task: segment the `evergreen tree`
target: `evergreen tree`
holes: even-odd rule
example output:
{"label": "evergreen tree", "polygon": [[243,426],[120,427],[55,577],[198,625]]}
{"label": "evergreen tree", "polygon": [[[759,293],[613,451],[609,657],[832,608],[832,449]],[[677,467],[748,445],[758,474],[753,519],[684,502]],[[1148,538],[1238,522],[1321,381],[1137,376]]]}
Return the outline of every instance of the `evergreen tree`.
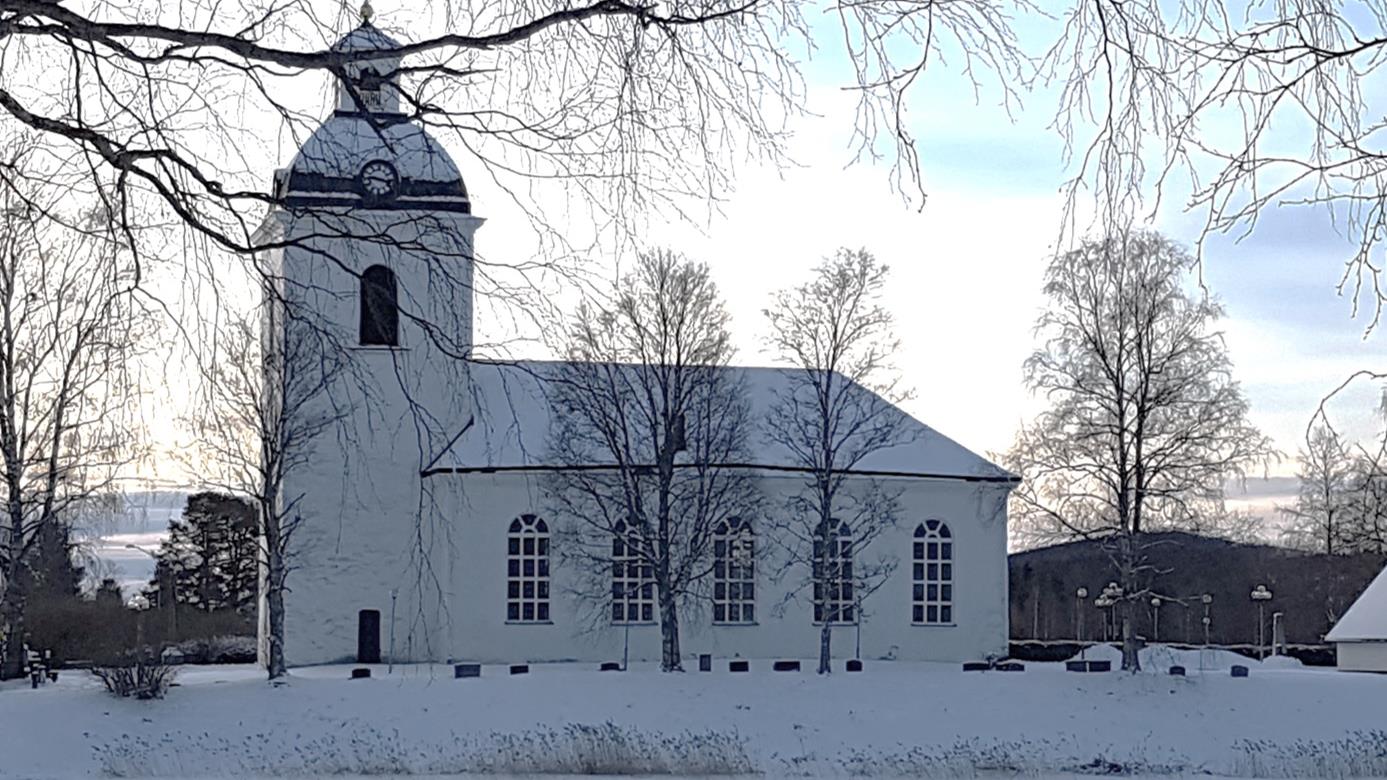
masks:
{"label": "evergreen tree", "polygon": [[246,615],[255,608],[257,581],[258,544],[256,517],[253,507],[242,499],[222,493],[204,492],[189,496],[182,518],[171,522],[168,537],[159,548],[155,575],[146,594],[152,604],[158,605],[165,577],[172,577],[175,601],[206,611],[233,609]]}
{"label": "evergreen tree", "polygon": [[71,539],[71,530],[67,522],[55,521],[42,525],[36,535],[35,542],[26,559],[25,574],[27,581],[25,591],[30,602],[55,599],[76,599],[80,591],[85,569],[73,562],[76,545]]}

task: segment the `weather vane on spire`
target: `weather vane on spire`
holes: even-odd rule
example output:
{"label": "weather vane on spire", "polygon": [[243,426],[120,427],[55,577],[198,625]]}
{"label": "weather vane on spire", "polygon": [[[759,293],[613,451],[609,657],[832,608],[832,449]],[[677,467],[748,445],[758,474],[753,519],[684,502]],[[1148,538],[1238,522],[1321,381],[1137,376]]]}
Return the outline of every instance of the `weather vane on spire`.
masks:
{"label": "weather vane on spire", "polygon": [[360,10],[360,16],[363,24],[369,24],[374,14],[374,10],[370,3],[370,0],[364,0]]}

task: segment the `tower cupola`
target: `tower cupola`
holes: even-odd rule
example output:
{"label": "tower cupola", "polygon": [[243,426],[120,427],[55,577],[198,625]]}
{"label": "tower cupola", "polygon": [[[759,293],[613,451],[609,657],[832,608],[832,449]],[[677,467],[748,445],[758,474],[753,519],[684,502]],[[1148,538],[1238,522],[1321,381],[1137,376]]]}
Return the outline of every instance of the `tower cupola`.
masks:
{"label": "tower cupola", "polygon": [[348,113],[401,114],[401,93],[399,89],[399,70],[401,59],[395,52],[401,44],[371,24],[373,11],[368,0],[362,5],[360,25],[338,41],[331,50],[337,53],[383,52],[380,57],[353,61],[345,66],[337,87],[336,111]]}
{"label": "tower cupola", "polygon": [[471,206],[462,177],[452,158],[423,125],[402,109],[400,43],[377,28],[371,21],[372,10],[368,1],[362,8],[362,23],[333,45],[333,52],[350,52],[362,56],[342,66],[336,96],[336,108],[332,115],[306,140],[288,168],[276,174],[276,194],[287,207],[337,207],[379,209],[414,209],[470,213]]}

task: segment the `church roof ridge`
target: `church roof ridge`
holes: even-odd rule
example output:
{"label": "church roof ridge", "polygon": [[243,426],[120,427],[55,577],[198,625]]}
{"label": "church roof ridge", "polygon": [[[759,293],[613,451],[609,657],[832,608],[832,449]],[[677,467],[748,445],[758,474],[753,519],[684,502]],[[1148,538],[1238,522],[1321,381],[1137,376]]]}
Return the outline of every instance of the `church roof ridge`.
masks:
{"label": "church roof ridge", "polygon": [[[473,359],[470,385],[474,407],[474,424],[441,451],[426,474],[574,468],[573,464],[557,462],[549,452],[548,438],[552,414],[544,386],[550,371],[576,365],[613,365],[637,368],[645,364],[595,361]],[[871,453],[854,466],[848,473],[1010,483],[1014,484],[1019,478],[957,443],[893,404],[892,409],[903,418],[904,435],[900,443]],[[766,366],[754,367],[731,365],[718,368],[741,373],[746,380],[752,419],[763,419],[776,394],[788,388],[788,376],[803,368]],[[790,450],[768,439],[759,428],[750,447],[752,462],[725,465],[772,471],[803,471]],[[884,403],[890,403],[854,381],[853,386]],[[604,467],[601,463],[583,467]]]}

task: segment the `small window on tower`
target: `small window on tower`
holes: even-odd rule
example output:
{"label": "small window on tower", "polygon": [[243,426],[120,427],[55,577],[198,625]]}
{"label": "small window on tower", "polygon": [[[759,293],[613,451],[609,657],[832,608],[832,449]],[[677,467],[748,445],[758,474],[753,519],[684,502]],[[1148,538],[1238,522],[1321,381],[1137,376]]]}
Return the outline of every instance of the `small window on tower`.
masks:
{"label": "small window on tower", "polygon": [[373,68],[366,68],[361,73],[355,86],[359,108],[365,111],[379,111],[382,106],[382,92],[384,80]]}
{"label": "small window on tower", "polygon": [[396,280],[392,271],[384,265],[374,265],[365,270],[361,276],[360,293],[360,345],[398,346],[399,313],[397,303]]}

